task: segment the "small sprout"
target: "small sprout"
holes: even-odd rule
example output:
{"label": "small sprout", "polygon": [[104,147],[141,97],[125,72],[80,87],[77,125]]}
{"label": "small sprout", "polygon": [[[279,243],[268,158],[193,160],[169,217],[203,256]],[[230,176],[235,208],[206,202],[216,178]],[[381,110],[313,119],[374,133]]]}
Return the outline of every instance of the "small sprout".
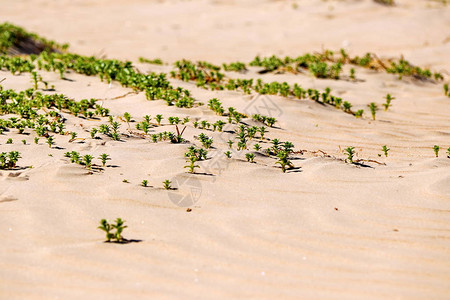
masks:
{"label": "small sprout", "polygon": [[131,122],[131,117],[130,113],[126,112],[125,112],[123,116],[126,122],[129,123]]}
{"label": "small sprout", "polygon": [[255,151],[259,151],[261,148],[261,147],[258,143],[254,145],[254,147]]}
{"label": "small sprout", "polygon": [[255,157],[253,153],[246,153],[246,155],[245,155],[248,162],[249,162],[253,163],[254,161],[254,157]]}
{"label": "small sprout", "polygon": [[172,188],[171,185],[172,182],[170,180],[167,180],[163,181],[163,183],[164,189],[169,190]]}
{"label": "small sprout", "polygon": [[344,151],[346,152],[347,156],[347,161],[351,163],[353,163],[353,158],[355,153],[354,148],[355,147],[347,147]]}
{"label": "small sprout", "polygon": [[98,131],[98,129],[96,128],[92,128],[90,132],[90,135],[92,139],[95,139],[95,136]]}
{"label": "small sprout", "polygon": [[230,151],[227,151],[223,153],[225,154],[227,158],[231,158],[231,152]]}
{"label": "small sprout", "polygon": [[124,180],[121,182],[125,183],[129,183],[130,182],[126,179],[122,179]]}
{"label": "small sprout", "polygon": [[447,150],[447,157],[450,158],[450,146]]}
{"label": "small sprout", "polygon": [[433,148],[434,152],[436,157],[438,157],[439,152],[440,148],[438,145],[434,145]]}
{"label": "small sprout", "polygon": [[293,165],[291,161],[289,159],[289,153],[285,151],[279,151],[277,154],[277,156],[279,160],[276,162],[274,163],[279,164],[280,164],[281,167],[284,174],[286,171],[286,167],[293,167]]}
{"label": "small sprout", "polygon": [[385,110],[386,112],[391,105],[391,101],[396,98],[394,97],[393,97],[389,94],[387,94],[385,98],[386,99],[386,103],[383,104],[384,108],[385,106]]}
{"label": "small sprout", "polygon": [[343,104],[343,108],[344,112],[351,112],[351,110],[352,104],[347,101],[344,101]]}
{"label": "small sprout", "polygon": [[362,109],[360,109],[355,112],[355,117],[358,118],[362,117],[362,116],[364,112],[364,110]]}
{"label": "small sprout", "polygon": [[6,142],[6,144],[12,144],[13,143],[13,139],[12,138],[8,138]]}
{"label": "small sprout", "polygon": [[229,140],[227,141],[229,142],[227,142],[229,146],[230,150],[231,149],[234,142],[235,141]]}
{"label": "small sprout", "polygon": [[377,105],[375,104],[377,103],[371,102],[368,106],[371,112],[372,118],[374,120],[375,120],[376,112],[378,109]]}
{"label": "small sprout", "polygon": [[105,153],[104,153],[100,155],[99,158],[101,160],[103,168],[104,167],[105,167],[107,160],[112,160],[109,157],[109,155]]}
{"label": "small sprout", "polygon": [[101,225],[98,228],[104,231],[105,231],[106,235],[106,241],[109,242],[110,242],[113,237],[114,239],[114,234],[110,233],[112,226],[108,223],[106,219],[102,219],[100,222]]}
{"label": "small sprout", "polygon": [[89,155],[84,155],[83,157],[83,161],[86,167],[86,168],[91,169],[92,165],[92,162],[93,156]]}
{"label": "small sprout", "polygon": [[164,117],[160,114],[157,114],[155,118],[155,119],[157,122],[158,126],[161,126],[161,122],[163,118]]}
{"label": "small sprout", "polygon": [[77,133],[75,132],[71,132],[71,139],[68,141],[70,142],[76,139],[77,135]]}
{"label": "small sprout", "polygon": [[141,184],[143,187],[147,187],[148,183],[148,180],[143,180],[141,183]]}
{"label": "small sprout", "polygon": [[122,233],[125,228],[127,228],[127,226],[124,226],[125,221],[120,218],[117,218],[115,222],[117,222],[116,223],[112,225],[112,228],[116,229],[116,231],[114,234],[114,238],[119,242],[123,241]]}
{"label": "small sprout", "polygon": [[37,137],[34,138],[34,143],[37,144],[38,144],[39,140],[39,138]]}
{"label": "small sprout", "polygon": [[195,156],[190,156],[187,161],[189,164],[185,166],[184,167],[184,168],[188,168],[189,169],[189,173],[193,173],[195,172],[195,168],[199,168],[199,166],[194,164],[196,163],[194,162],[197,162],[198,158]]}
{"label": "small sprout", "polygon": [[443,85],[444,92],[445,96],[450,96],[449,89],[449,83],[448,85],[447,83]]}
{"label": "small sprout", "polygon": [[355,70],[356,69],[352,68],[350,70],[350,78],[353,80],[355,80]]}
{"label": "small sprout", "polygon": [[26,141],[27,140],[23,139],[22,142],[25,146],[26,145]]}
{"label": "small sprout", "polygon": [[387,147],[385,144],[382,148],[382,150],[386,158],[388,155],[388,151],[391,149],[387,148]]}
{"label": "small sprout", "polygon": [[55,144],[54,142],[54,138],[51,136],[50,135],[47,139],[46,143],[49,145],[49,148],[53,147],[51,146]]}

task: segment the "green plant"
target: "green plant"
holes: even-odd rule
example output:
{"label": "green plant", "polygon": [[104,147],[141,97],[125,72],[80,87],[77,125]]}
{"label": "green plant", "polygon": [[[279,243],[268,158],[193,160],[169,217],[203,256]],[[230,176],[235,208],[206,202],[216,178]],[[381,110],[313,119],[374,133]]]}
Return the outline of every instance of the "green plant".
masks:
{"label": "green plant", "polygon": [[197,162],[198,158],[195,157],[195,156],[192,156],[188,157],[187,161],[189,164],[183,167],[189,169],[189,173],[193,173],[195,172],[195,168],[199,168],[199,166],[194,164]]}
{"label": "green plant", "polygon": [[157,122],[158,126],[161,126],[161,122],[163,118],[164,117],[160,114],[157,114],[155,118],[155,119]]}
{"label": "green plant", "polygon": [[261,147],[257,142],[254,146],[255,151],[259,151],[261,148]]}
{"label": "green plant", "polygon": [[143,180],[141,183],[141,184],[143,187],[147,187],[148,183],[148,180]]}
{"label": "green plant", "polygon": [[70,142],[76,139],[77,135],[77,133],[75,132],[71,132],[71,139],[68,141]]}
{"label": "green plant", "polygon": [[374,120],[375,120],[376,112],[378,109],[377,105],[373,102],[371,102],[368,106],[371,112],[372,118]]}
{"label": "green plant", "polygon": [[350,70],[350,78],[353,80],[355,80],[355,70],[356,69],[352,68]]}
{"label": "green plant", "polygon": [[386,158],[388,155],[388,151],[391,149],[387,148],[387,147],[385,144],[382,148],[382,150]]}
{"label": "green plant", "polygon": [[385,106],[385,110],[386,112],[391,105],[391,101],[396,98],[394,97],[393,97],[389,94],[387,94],[385,98],[386,99],[386,103],[383,104],[384,108]]}
{"label": "green plant", "polygon": [[449,91],[449,84],[447,83],[443,85],[444,93],[445,96],[450,96]]}
{"label": "green plant", "polygon": [[231,158],[231,152],[229,151],[228,151],[224,152],[224,153],[227,158]]}
{"label": "green plant", "polygon": [[15,167],[16,167],[17,162],[21,156],[19,152],[17,151],[12,151],[8,153],[4,152],[1,152],[0,155],[0,169],[12,169]]}
{"label": "green plant", "polygon": [[39,138],[37,137],[34,138],[34,143],[37,144],[38,144],[39,140]]}
{"label": "green plant", "polygon": [[447,150],[447,157],[450,158],[450,146]]}
{"label": "green plant", "polygon": [[355,117],[358,118],[362,117],[362,116],[364,112],[364,110],[362,109],[360,109],[355,112]]}
{"label": "green plant", "polygon": [[433,148],[434,152],[436,157],[438,157],[439,152],[440,148],[438,145],[434,145]]}
{"label": "green plant", "polygon": [[115,236],[114,234],[110,232],[112,230],[112,226],[108,222],[106,219],[102,219],[100,222],[100,226],[98,226],[98,230],[99,229],[103,230],[106,234],[106,242],[110,242]]}
{"label": "green plant", "polygon": [[109,155],[105,153],[104,153],[100,155],[99,158],[101,160],[103,168],[104,167],[105,167],[107,160],[110,160]]}
{"label": "green plant", "polygon": [[55,144],[54,142],[54,138],[52,136],[48,136],[47,139],[46,143],[49,145],[49,148],[53,147],[51,146]]}
{"label": "green plant", "polygon": [[[103,218],[100,222],[100,227],[99,225],[98,229],[103,230],[106,234],[106,242],[110,243],[112,239],[115,243],[121,243],[125,241],[127,241],[123,238],[122,234],[123,230],[129,226],[124,225],[125,221],[120,218],[117,218],[115,222],[117,223],[113,224],[109,224],[107,220]],[[112,234],[111,230],[115,229],[116,231]]]}
{"label": "green plant", "polygon": [[346,152],[347,156],[347,161],[351,163],[355,162],[353,160],[355,154],[354,147],[347,147],[347,148],[343,150]]}
{"label": "green plant", "polygon": [[170,180],[167,180],[163,181],[163,183],[164,189],[168,190],[172,189],[171,184],[172,182]]}
{"label": "green plant", "polygon": [[83,158],[83,162],[86,167],[86,168],[91,169],[92,165],[93,156],[89,155],[84,155]]}
{"label": "green plant", "polygon": [[126,112],[125,112],[123,116],[126,122],[129,123],[131,122],[131,117],[130,113]]}
{"label": "green plant", "polygon": [[123,179],[122,182],[124,183],[128,183],[130,182],[126,179]]}
{"label": "green plant", "polygon": [[248,162],[254,163],[253,162],[255,161],[253,161],[255,156],[254,155],[253,153],[246,153],[246,155],[245,155]]}
{"label": "green plant", "polygon": [[25,146],[26,145],[26,141],[27,140],[23,139],[22,142]]}
{"label": "green plant", "polygon": [[6,144],[12,144],[13,143],[13,139],[12,138],[8,138],[6,142]]}
{"label": "green plant", "polygon": [[289,153],[285,151],[280,151],[277,153],[278,161],[274,162],[277,164],[280,164],[281,167],[284,174],[286,172],[286,168],[288,167],[292,168],[293,166],[292,162],[289,159]]}

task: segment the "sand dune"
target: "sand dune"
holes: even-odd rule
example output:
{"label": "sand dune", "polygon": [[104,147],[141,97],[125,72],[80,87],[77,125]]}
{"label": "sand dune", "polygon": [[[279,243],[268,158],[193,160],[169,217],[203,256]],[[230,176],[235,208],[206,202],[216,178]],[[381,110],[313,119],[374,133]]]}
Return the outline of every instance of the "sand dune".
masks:
{"label": "sand dune", "polygon": [[[254,165],[247,162],[244,153],[234,152],[231,160],[223,157],[233,133],[193,128],[192,120],[222,120],[205,105],[189,109],[167,106],[163,100],[147,101],[144,92],[135,93],[116,82],[108,84],[99,79],[68,72],[64,81],[54,72],[39,72],[57,91],[75,99],[96,98],[117,117],[128,111],[136,122],[121,122],[122,141],[90,138],[89,130],[108,120],[83,119],[64,112],[67,130],[79,133],[73,142],[68,135],[55,135],[56,147],[48,148],[43,137],[34,145],[34,131],[23,135],[13,131],[0,135],[1,152],[19,151],[22,156],[17,170],[0,170],[0,239],[4,242],[0,254],[0,299],[275,299],[448,299],[450,294],[450,161],[443,152],[450,147],[450,99],[443,94],[442,83],[424,82],[359,67],[355,68],[358,81],[313,78],[310,74],[260,74],[255,66],[246,73],[225,72],[229,78],[261,78],[264,82],[279,81],[323,90],[329,86],[333,93],[351,102],[354,110],[366,109],[363,119],[309,100],[295,100],[277,96],[268,96],[278,122],[259,143],[266,149],[274,138],[294,143],[297,153],[291,156],[295,169],[283,174],[273,158],[256,153]],[[160,58],[169,63],[182,58],[218,63],[236,61],[249,62],[256,55],[296,55],[325,49],[347,48],[351,56],[372,52],[384,58],[403,56],[415,64],[441,72],[448,83],[450,66],[450,8],[436,1],[397,1],[397,6],[390,8],[368,1],[295,1],[296,7],[290,1],[74,1],[0,1],[2,11],[0,22],[10,21],[58,42],[70,42],[72,52],[133,61],[141,72],[169,72],[174,67],[137,63],[137,57]],[[153,142],[138,135],[135,126],[145,115],[163,114],[163,126],[149,129],[151,134],[176,128],[167,121],[168,116],[191,117],[184,135],[188,143]],[[188,89],[196,100],[204,103],[217,96],[225,107],[234,107],[240,112],[254,110],[254,96],[232,91],[210,91],[196,87],[194,83],[170,79],[174,85]],[[198,162],[197,176],[186,174],[184,153],[191,144],[201,145],[195,137],[204,131],[215,140],[207,160]],[[118,216],[126,220],[125,238],[139,240],[125,245],[103,243],[104,235],[97,227],[101,218],[112,220]],[[111,155],[106,166],[91,173],[63,156],[67,150],[98,157],[102,152]],[[22,91],[32,86],[29,73],[15,76],[0,69],[3,87]],[[362,165],[346,164],[343,149],[354,145],[357,159],[366,159]],[[371,120],[367,107],[371,101],[380,105],[376,121]],[[388,111],[380,109],[387,92],[396,97]],[[166,191],[161,183],[168,178],[178,190]],[[383,144],[390,148],[389,157],[380,156]],[[439,158],[434,157],[433,145],[441,145]],[[139,185],[146,178],[149,187]],[[248,118],[246,124],[259,124]]]}

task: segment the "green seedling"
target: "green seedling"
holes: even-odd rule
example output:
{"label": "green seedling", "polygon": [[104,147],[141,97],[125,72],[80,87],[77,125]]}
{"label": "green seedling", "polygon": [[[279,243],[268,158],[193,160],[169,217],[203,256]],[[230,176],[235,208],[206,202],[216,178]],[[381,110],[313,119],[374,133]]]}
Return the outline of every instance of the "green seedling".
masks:
{"label": "green seedling", "polygon": [[445,96],[450,96],[449,91],[449,83],[448,85],[447,83],[443,85],[444,93]]}
{"label": "green seedling", "polygon": [[148,183],[148,180],[143,180],[141,183],[141,184],[143,187],[147,187]]}
{"label": "green seedling", "polygon": [[115,236],[114,234],[110,232],[112,230],[112,226],[110,225],[106,219],[102,219],[100,222],[101,225],[98,228],[102,230],[106,233],[106,242],[111,242],[111,238],[112,240]]}
{"label": "green seedling", "polygon": [[350,70],[350,76],[351,80],[355,80],[356,79],[355,76],[355,70],[356,69],[352,68]]}
{"label": "green seedling", "polygon": [[355,154],[354,147],[347,147],[347,148],[343,150],[346,152],[347,156],[347,160],[348,162],[353,164],[354,161],[353,160]]}
{"label": "green seedling", "polygon": [[101,160],[103,168],[104,167],[105,167],[107,160],[112,160],[109,157],[109,155],[105,153],[104,153],[100,155],[99,158]]}
{"label": "green seedling", "polygon": [[360,109],[355,112],[355,117],[357,118],[361,118],[364,112],[364,110],[362,109]]}
{"label": "green seedling", "polygon": [[280,151],[277,153],[278,161],[274,162],[277,164],[280,164],[283,173],[285,173],[287,168],[288,167],[292,168],[293,166],[292,162],[289,159],[289,153],[285,151]]}
{"label": "green seedling", "polygon": [[254,162],[254,157],[256,156],[252,153],[246,153],[246,155],[245,155],[248,162],[254,163],[252,162]]}
{"label": "green seedling", "polygon": [[172,188],[171,185],[172,182],[170,180],[167,180],[163,181],[163,183],[164,189],[169,190]]}
{"label": "green seedling", "polygon": [[26,140],[24,138],[22,141],[23,145],[26,145]]}
{"label": "green seedling", "polygon": [[377,105],[375,104],[377,103],[371,102],[368,106],[371,112],[372,118],[374,120],[375,120],[376,112],[378,109]]}
{"label": "green seedling", "polygon": [[386,112],[391,105],[391,101],[396,98],[394,97],[393,97],[389,94],[387,94],[385,98],[386,99],[386,103],[383,104],[384,108],[385,106],[385,110]]}
{"label": "green seedling", "polygon": [[259,151],[261,148],[261,147],[257,142],[254,146],[255,151]]}
{"label": "green seedling", "polygon": [[447,150],[447,157],[450,158],[450,146]]}
{"label": "green seedling", "polygon": [[164,117],[160,114],[157,114],[155,118],[156,122],[157,122],[158,126],[161,126],[161,122],[163,118]]}
{"label": "green seedling", "polygon": [[391,149],[387,148],[387,147],[385,144],[382,148],[382,150],[386,158],[388,155],[388,151]]}
{"label": "green seedling", "polygon": [[52,136],[48,136],[50,137],[47,137],[47,141],[45,142],[49,145],[49,149],[50,147],[51,149],[52,145],[56,144],[54,142],[54,138]]}
{"label": "green seedling", "polygon": [[128,123],[132,122],[131,121],[131,117],[130,113],[126,112],[125,112],[123,116],[125,121]]}
{"label": "green seedling", "polygon": [[71,132],[71,139],[68,141],[70,142],[74,141],[76,139],[77,135],[77,133],[75,132]]}
{"label": "green seedling", "polygon": [[6,144],[13,144],[13,139],[12,138],[8,138],[6,142]]}
{"label": "green seedling", "polygon": [[90,170],[92,166],[92,164],[93,156],[89,155],[84,155],[83,158],[83,162],[87,169],[88,168]]}
{"label": "green seedling", "polygon": [[439,152],[440,148],[438,145],[434,145],[433,148],[434,152],[436,157],[438,157]]}
{"label": "green seedling", "polygon": [[195,172],[195,168],[199,168],[200,166],[194,164],[197,162],[198,158],[197,158],[194,156],[190,156],[187,161],[189,164],[183,167],[189,169],[189,173],[193,173]]}
{"label": "green seedling", "polygon": [[39,138],[37,137],[34,138],[34,143],[37,144],[38,144],[39,140]]}
{"label": "green seedling", "polygon": [[231,154],[233,154],[229,151],[228,151],[224,152],[224,153],[227,158],[231,158]]}
{"label": "green seedling", "polygon": [[114,233],[114,237],[117,242],[121,242],[124,240],[122,236],[122,233],[125,228],[127,228],[127,226],[124,226],[125,221],[120,218],[118,218],[114,221],[117,222],[111,226],[111,227],[117,231]]}

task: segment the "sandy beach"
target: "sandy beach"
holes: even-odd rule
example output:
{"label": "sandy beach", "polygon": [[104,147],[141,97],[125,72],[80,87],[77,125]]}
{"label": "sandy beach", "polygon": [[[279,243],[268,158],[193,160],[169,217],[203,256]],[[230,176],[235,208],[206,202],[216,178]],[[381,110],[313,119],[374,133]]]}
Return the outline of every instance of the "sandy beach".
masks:
{"label": "sandy beach", "polygon": [[[94,1],[0,0],[0,23],[8,22],[60,43],[70,43],[70,53],[131,62],[139,73],[164,72],[172,85],[189,91],[197,104],[190,108],[169,106],[162,100],[147,101],[145,92],[68,70],[62,80],[57,72],[38,70],[41,77],[56,89],[43,94],[61,93],[76,101],[94,98],[119,123],[120,141],[101,134],[94,140],[89,131],[109,122],[108,117],[86,118],[61,110],[67,134],[54,134],[54,144],[50,148],[43,137],[35,144],[36,130],[26,129],[23,135],[15,128],[0,134],[0,152],[20,151],[18,168],[0,171],[0,299],[450,299],[450,153],[450,97],[444,94],[443,84],[450,82],[450,5],[442,1],[396,1],[392,7],[365,0],[318,1],[221,0],[161,1],[127,0]],[[382,60],[403,57],[413,64],[442,74],[441,80],[422,80],[344,63],[342,79],[316,78],[308,72],[261,72],[261,67],[249,66],[246,73],[222,71],[227,78],[284,82],[322,91],[327,89],[352,104],[352,111],[365,110],[361,118],[315,101],[275,95],[246,94],[238,90],[210,90],[169,75],[178,60],[204,61],[219,65],[239,61],[248,64],[257,56],[295,56],[343,48],[352,56],[374,53]],[[277,118],[276,126],[268,127],[264,138],[249,139],[249,149],[239,152],[234,142],[230,159],[224,155],[240,124],[226,124],[223,131],[195,127],[192,122],[228,120],[208,108],[208,100],[217,97],[225,108],[232,107],[246,115],[240,125],[262,126],[250,116],[256,113]],[[296,145],[290,156],[293,168],[283,173],[275,155],[269,156],[253,148],[257,144],[268,149],[276,138]],[[97,228],[101,219],[113,220],[122,217],[128,226],[122,234],[133,243],[105,243],[105,234]],[[203,133],[214,140],[206,159],[197,162],[196,174],[189,174],[185,154],[190,146],[203,147],[198,137]],[[0,68],[2,89],[25,90],[34,86],[29,73],[15,74]],[[152,136],[164,131],[177,132],[168,117],[189,118],[182,136],[186,142],[152,141]],[[94,156],[94,170],[72,163],[64,154],[73,151]],[[135,127],[148,115],[154,118],[158,113],[164,116],[160,126],[152,119],[148,135]],[[349,163],[344,149],[354,147],[356,163]],[[162,65],[139,62],[139,57],[162,59]],[[382,105],[388,93],[395,97],[387,111]],[[371,117],[368,103],[378,104],[375,121]],[[111,158],[103,168],[98,157],[105,152]],[[349,79],[350,67],[356,70],[356,80]],[[164,181],[170,180],[174,189],[165,190]],[[254,154],[254,164],[247,161],[246,153]],[[0,113],[0,119],[12,118],[13,114]],[[390,149],[387,157],[381,150],[384,144]],[[131,122],[125,121],[124,112],[131,114]],[[441,146],[437,158],[432,146]],[[73,141],[69,132],[77,132]]]}

